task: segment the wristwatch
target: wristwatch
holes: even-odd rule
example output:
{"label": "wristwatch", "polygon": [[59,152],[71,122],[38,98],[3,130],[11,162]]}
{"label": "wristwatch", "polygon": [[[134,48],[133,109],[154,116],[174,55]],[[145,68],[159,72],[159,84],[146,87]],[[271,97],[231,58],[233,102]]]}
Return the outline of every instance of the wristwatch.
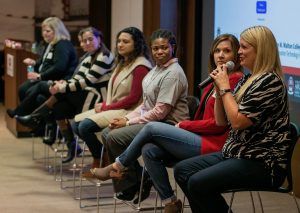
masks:
{"label": "wristwatch", "polygon": [[222,96],[228,92],[232,93],[231,92],[231,89],[223,89],[219,90],[219,95]]}

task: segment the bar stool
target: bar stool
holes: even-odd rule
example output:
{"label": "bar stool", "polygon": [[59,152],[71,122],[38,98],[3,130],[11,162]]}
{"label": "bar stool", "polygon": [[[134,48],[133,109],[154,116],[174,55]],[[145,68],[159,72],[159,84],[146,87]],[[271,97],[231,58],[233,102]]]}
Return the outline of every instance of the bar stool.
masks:
{"label": "bar stool", "polygon": [[[299,130],[296,124],[292,123],[290,123],[291,138],[291,142],[290,147],[288,153],[287,175],[286,177],[287,185],[287,186],[284,185],[277,188],[272,187],[268,187],[262,188],[264,187],[248,188],[234,189],[226,191],[232,193],[232,195],[230,201],[228,212],[229,213],[231,212],[232,204],[233,204],[234,196],[236,192],[247,191],[257,191],[259,202],[261,208],[261,212],[264,212],[262,201],[259,191],[279,192],[280,193],[290,193],[292,196],[296,207],[298,212],[300,212],[299,205],[295,197],[295,195],[293,191],[293,187],[292,164],[292,158],[294,150],[295,147],[299,138]],[[252,195],[251,193],[252,207],[253,205],[253,212],[255,212],[255,207]]]}
{"label": "bar stool", "polygon": [[[111,181],[107,182],[102,182],[99,180],[93,178],[89,179],[86,179],[82,178],[83,170],[84,167],[82,167],[80,173],[80,174],[79,197],[77,198],[79,201],[79,206],[80,208],[93,207],[97,207],[97,212],[101,211],[100,210],[100,206],[105,206],[115,204],[112,202],[101,202],[104,200],[113,198],[113,192],[112,195],[101,195],[100,190],[103,187],[110,187],[112,190],[112,185]],[[83,189],[87,187],[96,187],[96,195],[92,197],[91,196],[85,197],[83,194]],[[82,159],[81,164],[84,165],[84,162],[86,155],[85,153],[89,150],[86,148],[86,144],[84,141],[83,148],[84,152],[83,150],[81,161]],[[99,167],[102,167],[103,163],[104,149],[102,146]],[[96,199],[96,203],[94,204],[85,204],[84,201],[88,200],[92,200],[90,199]],[[88,184],[83,184],[84,180],[88,181]]]}

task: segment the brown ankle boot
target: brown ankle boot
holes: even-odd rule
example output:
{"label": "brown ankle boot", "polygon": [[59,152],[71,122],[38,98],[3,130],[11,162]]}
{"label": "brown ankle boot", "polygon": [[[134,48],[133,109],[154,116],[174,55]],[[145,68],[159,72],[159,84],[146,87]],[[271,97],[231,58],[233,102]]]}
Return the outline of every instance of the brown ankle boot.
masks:
{"label": "brown ankle boot", "polygon": [[180,199],[177,199],[177,200],[166,204],[165,207],[164,213],[181,213],[182,209],[182,203]]}

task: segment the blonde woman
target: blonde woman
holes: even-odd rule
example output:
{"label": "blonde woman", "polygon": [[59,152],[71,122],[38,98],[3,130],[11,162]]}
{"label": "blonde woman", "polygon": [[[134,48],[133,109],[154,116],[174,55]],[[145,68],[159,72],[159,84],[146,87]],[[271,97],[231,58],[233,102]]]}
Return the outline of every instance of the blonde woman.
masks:
{"label": "blonde woman", "polygon": [[[38,125],[43,120],[47,121],[51,111],[58,125],[68,147],[68,152],[67,157],[63,160],[63,164],[69,162],[74,158],[76,151],[80,154],[81,150],[79,146],[76,149],[76,145],[71,127],[67,119],[72,119],[76,114],[93,108],[96,102],[106,99],[106,93],[107,85],[111,75],[110,72],[113,66],[114,58],[113,54],[108,50],[103,41],[103,36],[102,32],[92,27],[88,27],[81,30],[79,34],[81,38],[81,45],[88,54],[81,62],[78,66],[78,72],[70,79],[66,81],[65,80],[55,81],[49,90],[52,95],[43,105],[35,110],[31,115],[25,116],[18,116],[16,120],[25,125]],[[43,142],[51,146],[55,141],[54,136],[51,140]]]}
{"label": "blonde woman", "polygon": [[285,178],[287,161],[287,154],[290,142],[288,105],[286,88],[283,79],[276,39],[270,30],[263,26],[255,26],[247,29],[241,33],[239,53],[241,65],[250,70],[250,74],[244,77],[238,84],[233,93],[231,93],[226,67],[219,67],[210,74],[217,87],[217,97],[215,105],[215,113],[217,125],[223,125],[229,122],[231,126],[229,136],[221,152],[195,157],[182,161],[176,165],[174,173],[175,178],[187,197],[193,212],[219,212],[228,212],[228,206],[221,194],[224,190],[228,190],[236,188],[257,187],[264,186],[277,187],[281,185]]}
{"label": "blonde woman", "polygon": [[75,50],[70,40],[70,35],[63,22],[58,17],[49,17],[42,22],[42,36],[47,45],[43,55],[36,61],[30,58],[26,58],[23,62],[28,66],[34,66],[34,71],[26,73],[28,80],[23,83],[19,88],[19,94],[20,104],[15,110],[9,109],[7,111],[8,115],[12,118],[18,115],[26,115],[31,113],[34,109],[38,107],[38,104],[36,100],[37,95],[41,94],[47,97],[51,96],[49,89],[48,81],[52,80],[69,79],[72,75],[77,65],[77,58]]}

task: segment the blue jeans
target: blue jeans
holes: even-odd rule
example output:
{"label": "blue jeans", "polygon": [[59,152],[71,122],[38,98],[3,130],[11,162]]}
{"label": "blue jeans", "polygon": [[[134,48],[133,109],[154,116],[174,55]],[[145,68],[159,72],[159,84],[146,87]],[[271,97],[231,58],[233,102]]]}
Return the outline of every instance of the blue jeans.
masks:
{"label": "blue jeans", "polygon": [[272,181],[269,170],[267,170],[262,162],[252,160],[231,158],[227,159],[223,158],[221,152],[198,156],[179,162],[174,169],[174,177],[188,199],[193,213],[209,213],[213,212],[224,213],[228,212],[228,206],[225,200],[222,196],[221,193],[227,190],[248,187],[265,187],[272,186]]}
{"label": "blue jeans", "polygon": [[[102,129],[93,121],[87,118],[76,124],[75,123],[75,129],[73,124],[73,127],[74,131],[78,134],[81,139],[83,139],[89,148],[90,151],[93,157],[93,158],[98,159],[102,158],[101,157],[102,143],[100,142],[95,134],[96,133],[101,131]],[[77,129],[76,131],[76,127],[77,125]]]}
{"label": "blue jeans", "polygon": [[195,156],[200,155],[201,143],[201,137],[198,135],[162,122],[150,122],[144,126],[142,130],[138,133],[126,150],[115,160],[120,163],[125,167],[127,167],[142,154],[146,168],[153,182],[155,187],[163,200],[173,197],[174,194],[170,185],[167,172],[165,166],[168,165],[173,164],[178,161]]}

